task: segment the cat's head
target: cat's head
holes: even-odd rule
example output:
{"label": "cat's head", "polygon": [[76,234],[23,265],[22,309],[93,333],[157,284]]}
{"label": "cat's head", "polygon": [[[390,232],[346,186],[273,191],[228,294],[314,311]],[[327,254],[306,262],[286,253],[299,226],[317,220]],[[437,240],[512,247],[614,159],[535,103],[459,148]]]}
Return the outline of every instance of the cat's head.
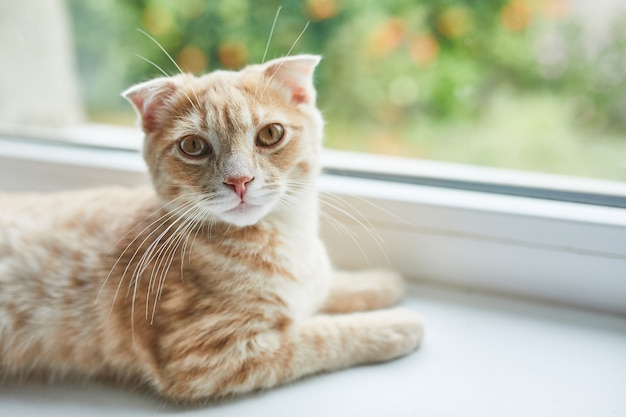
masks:
{"label": "cat's head", "polygon": [[165,201],[174,201],[183,214],[203,216],[240,226],[252,225],[274,210],[295,205],[293,198],[318,175],[323,124],[321,115],[315,104],[316,94],[313,85],[313,72],[320,60],[319,56],[302,55],[277,59],[261,65],[251,65],[237,72],[217,71],[198,77],[187,74],[155,79],[135,86],[123,93],[138,112],[145,136],[143,153],[157,193]]}

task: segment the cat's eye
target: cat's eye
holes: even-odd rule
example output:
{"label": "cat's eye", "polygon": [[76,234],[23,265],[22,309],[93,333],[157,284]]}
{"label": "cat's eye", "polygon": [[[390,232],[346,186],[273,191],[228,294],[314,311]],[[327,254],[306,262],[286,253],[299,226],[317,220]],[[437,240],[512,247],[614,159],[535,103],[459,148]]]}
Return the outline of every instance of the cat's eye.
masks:
{"label": "cat's eye", "polygon": [[198,158],[203,157],[207,155],[211,152],[211,146],[202,138],[194,135],[190,135],[183,138],[179,141],[179,147],[183,154],[190,157]]}
{"label": "cat's eye", "polygon": [[256,139],[256,144],[259,146],[268,147],[273,145],[277,143],[281,140],[284,135],[284,127],[280,124],[276,123],[272,123],[262,128],[258,133]]}

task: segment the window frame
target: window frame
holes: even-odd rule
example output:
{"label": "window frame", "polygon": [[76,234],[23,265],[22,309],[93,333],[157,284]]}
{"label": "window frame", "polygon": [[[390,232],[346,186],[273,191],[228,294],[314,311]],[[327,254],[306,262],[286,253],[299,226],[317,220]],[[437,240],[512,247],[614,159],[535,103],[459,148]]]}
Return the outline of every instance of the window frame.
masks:
{"label": "window frame", "polygon": [[[626,211],[622,208],[438,186],[376,178],[377,173],[410,176],[412,170],[424,177],[444,180],[464,175],[466,181],[478,179],[487,183],[499,184],[550,185],[606,192],[613,191],[619,196],[625,186],[616,182],[579,179],[441,163],[324,150],[324,172],[319,181],[323,209],[340,222],[340,226],[322,222],[321,232],[334,263],[341,268],[359,268],[381,266],[398,269],[407,279],[493,293],[501,293],[618,314],[626,314]],[[137,149],[141,140],[140,129],[91,126],[88,130],[60,133],[54,138],[65,141],[39,140],[51,136],[41,131],[36,140],[7,134],[0,135],[0,189],[12,191],[48,191],[106,185],[134,186],[149,183],[147,171]],[[102,147],[100,138],[116,132],[115,146],[121,143],[123,147]],[[367,173],[369,177],[350,175],[350,171]]]}

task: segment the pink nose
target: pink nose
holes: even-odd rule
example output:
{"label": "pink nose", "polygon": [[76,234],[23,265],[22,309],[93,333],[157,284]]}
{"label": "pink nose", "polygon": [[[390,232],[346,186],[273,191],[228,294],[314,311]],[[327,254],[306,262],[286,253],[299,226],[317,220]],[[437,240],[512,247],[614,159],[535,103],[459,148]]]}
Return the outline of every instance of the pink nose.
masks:
{"label": "pink nose", "polygon": [[231,187],[239,197],[243,200],[246,190],[246,184],[250,183],[254,178],[246,177],[236,177],[238,178],[229,177],[224,180],[224,184]]}

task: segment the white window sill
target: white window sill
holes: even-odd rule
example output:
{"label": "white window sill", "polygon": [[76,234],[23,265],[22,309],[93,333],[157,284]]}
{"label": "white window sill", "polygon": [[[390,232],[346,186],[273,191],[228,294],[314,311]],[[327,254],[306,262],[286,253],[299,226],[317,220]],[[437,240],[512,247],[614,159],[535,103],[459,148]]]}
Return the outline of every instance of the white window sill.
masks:
{"label": "white window sill", "polygon": [[[346,225],[348,235],[325,224],[322,231],[337,265],[360,268],[369,265],[391,265],[415,283],[420,282],[405,304],[425,317],[427,335],[421,351],[403,359],[382,365],[361,367],[327,375],[316,376],[282,388],[182,413],[186,415],[329,415],[498,416],[502,415],[597,416],[623,415],[626,410],[626,300],[626,209],[587,205],[336,176],[322,176],[321,188],[328,201],[341,209],[333,214]],[[0,139],[0,190],[51,190],[111,184],[137,185],[148,182],[144,166],[136,152],[31,143]],[[181,414],[142,394],[96,385],[61,384],[55,387],[4,383],[0,388],[0,415],[128,415]],[[359,164],[399,172],[407,168],[384,159],[364,161],[350,154],[327,153],[327,165]],[[581,188],[622,192],[623,185],[603,182],[580,181]],[[505,182],[544,181],[539,175],[524,178],[508,172],[499,179]],[[503,293],[548,301],[543,305],[495,295]],[[448,165],[419,163],[424,176]],[[487,170],[470,169],[461,175],[489,176]],[[463,287],[493,295],[464,294]],[[573,184],[554,177],[544,177],[568,187]],[[378,243],[371,233],[380,236],[386,243]],[[565,308],[566,303],[588,311]],[[438,287],[424,286],[424,282],[436,283]],[[356,219],[349,218],[342,211],[350,212]]]}
{"label": "white window sill", "polygon": [[150,415],[221,416],[361,416],[476,416],[485,417],[518,416],[584,417],[621,416],[626,412],[626,319],[547,306],[498,297],[471,294],[416,285],[404,305],[423,315],[426,326],[426,337],[420,350],[404,358],[384,364],[358,367],[330,374],[317,375],[289,385],[215,404],[182,410],[167,407],[161,401],[141,392],[97,384],[13,385],[6,383],[0,386],[0,415],[12,416],[31,415],[63,416],[137,416]]}

